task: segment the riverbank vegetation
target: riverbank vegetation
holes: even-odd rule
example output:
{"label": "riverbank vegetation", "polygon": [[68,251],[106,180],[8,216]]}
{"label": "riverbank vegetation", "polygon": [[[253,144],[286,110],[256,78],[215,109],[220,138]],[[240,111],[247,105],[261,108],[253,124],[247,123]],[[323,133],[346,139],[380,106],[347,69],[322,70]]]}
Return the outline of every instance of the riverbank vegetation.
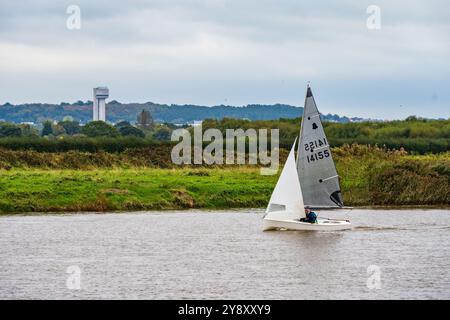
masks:
{"label": "riverbank vegetation", "polygon": [[[171,163],[165,145],[156,150],[147,149],[146,153],[130,150],[120,153],[99,152],[95,153],[84,152],[42,153],[33,151],[0,150],[0,213],[28,212],[138,210],[160,210],[165,209],[262,207],[266,205],[278,177],[260,175],[259,167],[246,165],[222,166],[176,166]],[[401,205],[427,205],[450,206],[450,153],[422,155],[410,155],[406,151],[359,145],[347,145],[332,149],[340,177],[345,204],[352,206]],[[283,163],[287,153],[283,151],[279,160]]]}
{"label": "riverbank vegetation", "polygon": [[[419,119],[413,116],[403,120],[380,122],[361,122],[347,123],[323,122],[324,129],[331,146],[336,147],[342,146],[348,144],[376,145],[390,149],[404,149],[411,153],[423,154],[430,153],[436,153],[450,151],[450,120],[439,120]],[[236,129],[241,128],[245,130],[250,128],[257,129],[269,128],[270,129],[279,129],[280,146],[289,149],[292,143],[299,133],[299,125],[302,119],[298,118],[296,119],[283,119],[267,121],[250,121],[239,119],[205,120],[203,123],[203,129],[216,128],[223,132],[227,129]]]}
{"label": "riverbank vegetation", "polygon": [[[41,129],[25,124],[0,123],[0,213],[29,212],[135,210],[198,208],[264,207],[267,203],[278,176],[262,176],[258,166],[242,165],[175,165],[171,159],[171,151],[176,142],[170,142],[170,136],[176,125],[154,123],[146,112],[142,111],[134,126],[125,120],[112,125],[101,122],[92,122],[83,126],[69,118],[59,122],[44,122]],[[403,205],[450,206],[450,120],[428,120],[411,117],[402,121],[349,123],[324,122],[324,127],[332,148],[333,155],[341,181],[345,204],[350,206]],[[293,141],[299,132],[300,118],[256,121],[226,118],[221,120],[204,120],[202,129],[215,128],[224,133],[226,129],[279,129],[280,143],[280,163],[283,164]],[[189,131],[194,128],[185,126]]]}
{"label": "riverbank vegetation", "polygon": [[[74,121],[69,119],[55,123],[44,122],[43,128],[39,130],[27,124],[15,124],[0,122],[0,148],[11,150],[32,150],[42,152],[63,152],[70,151],[93,152],[122,152],[128,149],[157,148],[162,144],[171,144],[170,140],[172,131],[178,127],[172,124],[159,124],[147,121],[133,125],[126,121],[117,122],[114,126],[101,122],[91,122],[83,127]],[[336,147],[356,143],[366,145],[376,145],[390,149],[404,149],[410,153],[420,154],[445,152],[450,151],[450,120],[433,120],[410,117],[405,120],[382,122],[364,122],[344,123],[324,122],[324,128],[331,146]],[[300,118],[290,119],[249,121],[247,120],[226,118],[221,120],[204,120],[202,126],[203,130],[210,128],[217,128],[224,134],[226,129],[279,129],[280,147],[289,149],[292,143],[299,132]]]}

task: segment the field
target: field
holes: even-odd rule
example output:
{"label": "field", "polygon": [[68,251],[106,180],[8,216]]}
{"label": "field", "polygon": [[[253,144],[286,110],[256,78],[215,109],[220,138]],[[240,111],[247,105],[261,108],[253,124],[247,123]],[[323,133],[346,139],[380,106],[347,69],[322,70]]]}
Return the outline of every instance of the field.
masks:
{"label": "field", "polygon": [[[156,210],[194,208],[223,208],[264,207],[267,203],[278,176],[262,176],[257,166],[190,167],[159,168],[151,165],[138,167],[128,162],[121,166],[120,161],[114,158],[121,155],[109,155],[111,162],[90,163],[81,169],[66,169],[58,160],[58,154],[53,154],[54,160],[50,159],[47,167],[32,166],[23,164],[0,170],[0,213],[38,212],[89,211]],[[345,204],[353,206],[391,206],[407,205],[450,206],[450,153],[431,155],[409,155],[401,151],[389,151],[374,147],[364,146],[345,146],[333,149],[333,153],[341,179],[341,183]]]}
{"label": "field", "polygon": [[21,170],[11,170],[2,174],[2,180],[0,192],[0,212],[20,212],[35,211],[39,212],[58,211],[92,211],[158,209],[197,208],[258,207],[264,206],[275,182],[277,176],[261,176],[257,168],[207,169],[167,169],[144,168],[140,169],[99,169],[83,171],[77,170],[43,170],[39,169]]}

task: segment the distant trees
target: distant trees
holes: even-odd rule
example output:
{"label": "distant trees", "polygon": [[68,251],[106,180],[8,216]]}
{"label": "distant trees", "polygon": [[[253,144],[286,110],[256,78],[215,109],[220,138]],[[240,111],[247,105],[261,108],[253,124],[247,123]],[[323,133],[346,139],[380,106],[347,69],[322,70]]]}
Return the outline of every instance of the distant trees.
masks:
{"label": "distant trees", "polygon": [[74,121],[69,118],[64,118],[66,119],[55,124],[50,121],[44,121],[41,133],[42,136],[58,136],[65,135],[72,136],[81,134],[82,135],[90,137],[107,137],[128,136],[133,136],[141,138],[145,138],[145,133],[141,130],[133,126],[127,121],[122,121],[113,126],[102,121],[93,121],[82,127],[77,121]]}
{"label": "distant trees", "polygon": [[51,121],[45,121],[43,124],[43,128],[41,134],[41,136],[48,136],[53,134],[52,123]]}
{"label": "distant trees", "polygon": [[5,122],[0,122],[0,138],[11,137],[25,137],[36,136],[39,134],[38,130],[28,124],[16,124]]}
{"label": "distant trees", "polygon": [[[403,121],[375,122],[355,122],[345,123],[323,122],[325,132],[331,145],[336,146],[355,143],[367,145],[375,145],[384,146],[390,149],[398,149],[403,148],[411,152],[416,152],[421,154],[429,152],[434,153],[450,151],[450,120],[435,120],[419,119],[416,117],[412,116]],[[239,119],[225,118],[221,120],[209,119],[204,120],[202,126],[203,131],[209,128],[216,128],[224,133],[226,129],[234,129],[241,128],[245,130],[249,128],[259,129],[266,128],[279,128],[280,147],[289,148],[294,140],[298,135],[301,118],[292,119],[266,120],[251,121]]]}
{"label": "distant trees", "polygon": [[58,122],[58,125],[62,127],[64,130],[66,134],[71,135],[79,134],[81,130],[81,128],[78,122],[76,121],[65,120]]}
{"label": "distant trees", "polygon": [[17,137],[22,135],[22,131],[20,127],[17,125],[5,122],[0,122],[0,137]]}
{"label": "distant trees", "polygon": [[413,115],[409,116],[404,120],[407,121],[416,121],[418,120],[417,116]]}
{"label": "distant trees", "polygon": [[122,121],[118,123],[115,126],[119,131],[122,136],[134,136],[138,137],[143,138],[145,137],[145,133],[141,130],[133,126],[127,121]]}
{"label": "distant trees", "polygon": [[[8,148],[12,145],[22,145],[37,150],[41,144],[49,143],[54,140],[61,140],[62,148],[70,142],[74,149],[89,148],[83,146],[83,137],[98,141],[108,138],[108,150],[127,148],[133,148],[139,145],[157,143],[161,141],[169,141],[173,130],[179,127],[168,123],[160,124],[155,124],[150,128],[138,127],[134,126],[127,121],[120,121],[114,126],[104,122],[91,122],[84,126],[68,118],[56,123],[43,119],[41,132],[35,126],[28,124],[19,124],[0,122],[0,139]],[[399,149],[403,148],[409,152],[422,154],[427,153],[436,153],[450,151],[450,120],[431,120],[412,118],[402,121],[376,122],[358,122],[342,123],[324,122],[324,128],[330,145],[334,147],[346,144],[376,145],[390,149]],[[226,129],[279,129],[279,147],[284,148],[290,148],[295,138],[299,135],[301,119],[260,120],[256,121],[229,118],[225,118],[221,120],[209,119],[203,121],[201,129],[217,128],[225,135]],[[40,135],[47,139],[35,139]],[[193,130],[193,127],[184,126],[189,130]]]}
{"label": "distant trees", "polygon": [[123,127],[126,126],[131,126],[130,122],[126,121],[120,121],[116,123],[115,126],[117,128]]}
{"label": "distant trees", "polygon": [[161,127],[157,129],[153,135],[155,139],[160,140],[170,140],[172,132],[172,130],[166,126],[161,126]]}
{"label": "distant trees", "polygon": [[78,122],[76,121],[61,121],[57,123],[51,123],[53,122],[47,120],[43,123],[43,127],[41,132],[41,136],[57,136],[67,134],[67,135],[71,135],[78,134],[80,131],[80,126]]}
{"label": "distant trees", "polygon": [[52,125],[52,133],[54,136],[58,136],[66,134],[66,130],[65,129],[60,123],[57,123]]}
{"label": "distant trees", "polygon": [[39,130],[33,126],[29,124],[21,124],[17,126],[19,126],[21,130],[21,136],[25,137],[29,137],[33,136],[35,137],[39,136]]}
{"label": "distant trees", "polygon": [[113,126],[102,121],[92,121],[82,127],[81,132],[83,134],[89,137],[116,137],[120,135],[118,129]]}
{"label": "distant trees", "polygon": [[126,126],[119,128],[119,131],[122,136],[134,136],[142,138],[146,137],[143,131],[135,127],[131,126]]}

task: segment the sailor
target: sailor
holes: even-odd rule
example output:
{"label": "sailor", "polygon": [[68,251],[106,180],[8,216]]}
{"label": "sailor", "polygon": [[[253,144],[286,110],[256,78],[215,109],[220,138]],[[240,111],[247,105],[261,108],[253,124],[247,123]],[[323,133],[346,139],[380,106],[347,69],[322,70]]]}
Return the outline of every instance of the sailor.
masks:
{"label": "sailor", "polygon": [[312,209],[308,206],[305,207],[305,212],[306,218],[299,219],[301,220],[299,221],[311,223],[316,223],[317,221],[317,214],[311,210]]}

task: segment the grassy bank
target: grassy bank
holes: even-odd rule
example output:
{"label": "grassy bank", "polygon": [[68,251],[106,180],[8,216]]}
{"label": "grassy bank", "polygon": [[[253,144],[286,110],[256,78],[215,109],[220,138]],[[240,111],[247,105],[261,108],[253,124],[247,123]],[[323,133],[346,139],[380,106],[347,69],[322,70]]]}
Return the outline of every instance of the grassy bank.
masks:
{"label": "grassy bank", "polygon": [[[79,211],[139,210],[194,208],[219,208],[262,207],[266,205],[278,176],[261,176],[258,167],[234,167],[216,168],[182,168],[116,167],[79,170],[71,169],[11,168],[7,170],[0,170],[0,213],[26,212]],[[334,154],[338,170],[341,176],[341,184],[346,205],[358,206],[377,205],[450,205],[450,154],[419,156],[412,156],[396,151],[388,151],[364,146],[336,148]]]}
{"label": "grassy bank", "polygon": [[74,170],[42,170],[38,169],[22,170],[11,170],[2,173],[2,178],[0,186],[0,212],[16,212],[83,211],[130,210],[155,209],[202,208],[257,207],[264,206],[276,180],[276,176],[261,176],[257,168],[209,169],[145,169],[100,169],[84,171]]}
{"label": "grassy bank", "polygon": [[437,205],[450,206],[450,153],[423,155],[409,155],[401,151],[388,151],[374,147],[362,146],[348,146],[334,149],[334,155],[338,172],[341,178],[341,185],[346,205],[361,206],[379,205],[383,206],[422,205]]}

